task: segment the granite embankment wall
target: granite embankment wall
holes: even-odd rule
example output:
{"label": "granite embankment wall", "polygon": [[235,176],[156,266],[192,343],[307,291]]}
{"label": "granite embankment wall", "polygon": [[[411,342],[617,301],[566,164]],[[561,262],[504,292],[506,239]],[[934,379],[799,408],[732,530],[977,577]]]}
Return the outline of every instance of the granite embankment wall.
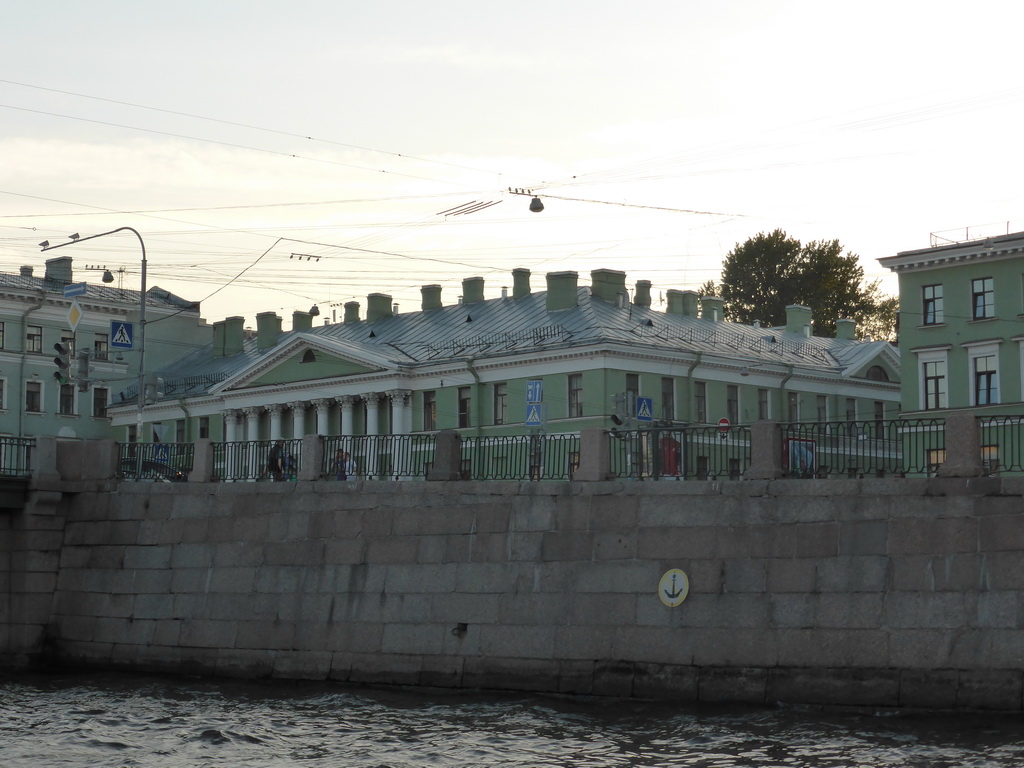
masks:
{"label": "granite embankment wall", "polygon": [[[795,702],[894,707],[955,707],[1021,710],[1024,685],[1024,480],[1008,478],[619,483],[365,482],[110,484],[38,501],[37,510],[5,518],[5,659],[14,664],[42,657],[72,665],[195,673],[541,691],[701,701]],[[690,595],[676,608],[658,599],[659,579],[672,567],[689,575]]]}

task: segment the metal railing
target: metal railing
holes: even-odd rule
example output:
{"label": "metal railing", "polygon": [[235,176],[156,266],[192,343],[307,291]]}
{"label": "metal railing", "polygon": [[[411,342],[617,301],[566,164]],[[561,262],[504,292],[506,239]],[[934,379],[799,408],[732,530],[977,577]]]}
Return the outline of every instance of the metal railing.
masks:
{"label": "metal railing", "polygon": [[35,438],[11,437],[2,437],[0,441],[0,477],[7,478],[25,478],[31,476],[33,469],[33,453],[35,446]]}
{"label": "metal railing", "polygon": [[1024,472],[1024,438],[1021,433],[1024,426],[1024,416],[1000,416],[980,419],[981,437],[982,466],[990,474],[1005,472]]}
{"label": "metal railing", "polygon": [[221,443],[213,443],[213,481],[245,481],[252,482],[262,480],[296,480],[301,466],[301,439],[289,439],[283,441],[283,470],[278,478],[269,465],[270,453],[275,441],[268,440]]}
{"label": "metal railing", "polygon": [[463,438],[461,448],[461,478],[468,480],[554,480],[571,479],[579,465],[580,447],[580,435],[574,433],[536,434]]}
{"label": "metal railing", "polygon": [[132,480],[164,482],[186,482],[193,466],[194,445],[190,443],[121,443],[118,447],[118,476],[123,479]]}
{"label": "metal railing", "polygon": [[690,479],[740,479],[751,462],[750,429],[746,426],[734,426],[729,428],[709,427],[659,428],[630,431],[614,431],[609,434],[611,475],[616,478],[685,480]]}
{"label": "metal railing", "polygon": [[781,424],[783,448],[783,466],[788,476],[798,478],[912,476],[931,476],[945,459],[945,426],[942,418],[908,419]]}
{"label": "metal railing", "polygon": [[[320,472],[321,476],[334,480],[373,479],[424,479],[433,462],[436,440],[434,434],[405,434],[401,435],[333,436],[325,438],[323,463]],[[346,453],[349,469],[343,471]]]}

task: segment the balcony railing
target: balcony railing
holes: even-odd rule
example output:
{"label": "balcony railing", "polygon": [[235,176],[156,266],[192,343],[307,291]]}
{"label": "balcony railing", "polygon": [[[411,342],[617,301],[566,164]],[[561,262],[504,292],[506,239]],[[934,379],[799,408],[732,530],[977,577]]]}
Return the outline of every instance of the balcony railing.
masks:
{"label": "balcony railing", "polygon": [[30,476],[34,468],[33,463],[33,453],[35,446],[35,438],[3,437],[0,440],[0,477],[7,478],[26,478]]}
{"label": "balcony railing", "polygon": [[165,482],[185,482],[193,467],[194,445],[190,443],[119,443],[117,474],[120,478],[130,480]]}
{"label": "balcony railing", "polygon": [[745,426],[724,427],[695,427],[641,430],[609,433],[611,473],[615,478],[682,480],[691,479],[740,479],[751,462],[750,428]]}
{"label": "balcony railing", "polygon": [[461,450],[461,478],[469,480],[558,480],[571,479],[580,462],[580,435],[573,433],[543,434],[535,433],[527,435],[463,438]]}

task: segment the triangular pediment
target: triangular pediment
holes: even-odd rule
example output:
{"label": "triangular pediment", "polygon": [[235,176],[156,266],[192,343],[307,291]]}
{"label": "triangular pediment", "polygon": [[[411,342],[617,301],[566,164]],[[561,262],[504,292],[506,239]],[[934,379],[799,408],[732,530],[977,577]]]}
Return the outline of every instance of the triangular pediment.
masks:
{"label": "triangular pediment", "polygon": [[329,340],[310,334],[301,334],[276,347],[268,350],[266,354],[250,365],[227,379],[218,389],[222,391],[261,387],[286,385],[370,374],[395,368],[392,362],[372,352],[341,341]]}

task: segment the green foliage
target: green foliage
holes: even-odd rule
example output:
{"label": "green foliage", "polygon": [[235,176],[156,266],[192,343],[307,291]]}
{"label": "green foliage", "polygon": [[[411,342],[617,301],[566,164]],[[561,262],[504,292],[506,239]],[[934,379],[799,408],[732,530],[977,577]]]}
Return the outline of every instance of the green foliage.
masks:
{"label": "green foliage", "polygon": [[[722,268],[721,291],[727,318],[733,321],[748,324],[758,321],[771,326],[785,326],[787,305],[798,304],[810,307],[814,315],[814,333],[820,336],[834,336],[837,318],[854,318],[864,334],[869,326],[871,337],[892,339],[895,335],[894,297],[881,297],[877,281],[864,285],[864,272],[855,254],[845,253],[838,240],[809,242],[805,245],[778,229],[768,234],[762,233],[736,246],[728,255]],[[891,313],[893,320],[890,327],[886,319]]]}
{"label": "green foliage", "polygon": [[718,288],[714,281],[709,279],[697,289],[697,293],[698,297],[709,296],[719,296]]}

